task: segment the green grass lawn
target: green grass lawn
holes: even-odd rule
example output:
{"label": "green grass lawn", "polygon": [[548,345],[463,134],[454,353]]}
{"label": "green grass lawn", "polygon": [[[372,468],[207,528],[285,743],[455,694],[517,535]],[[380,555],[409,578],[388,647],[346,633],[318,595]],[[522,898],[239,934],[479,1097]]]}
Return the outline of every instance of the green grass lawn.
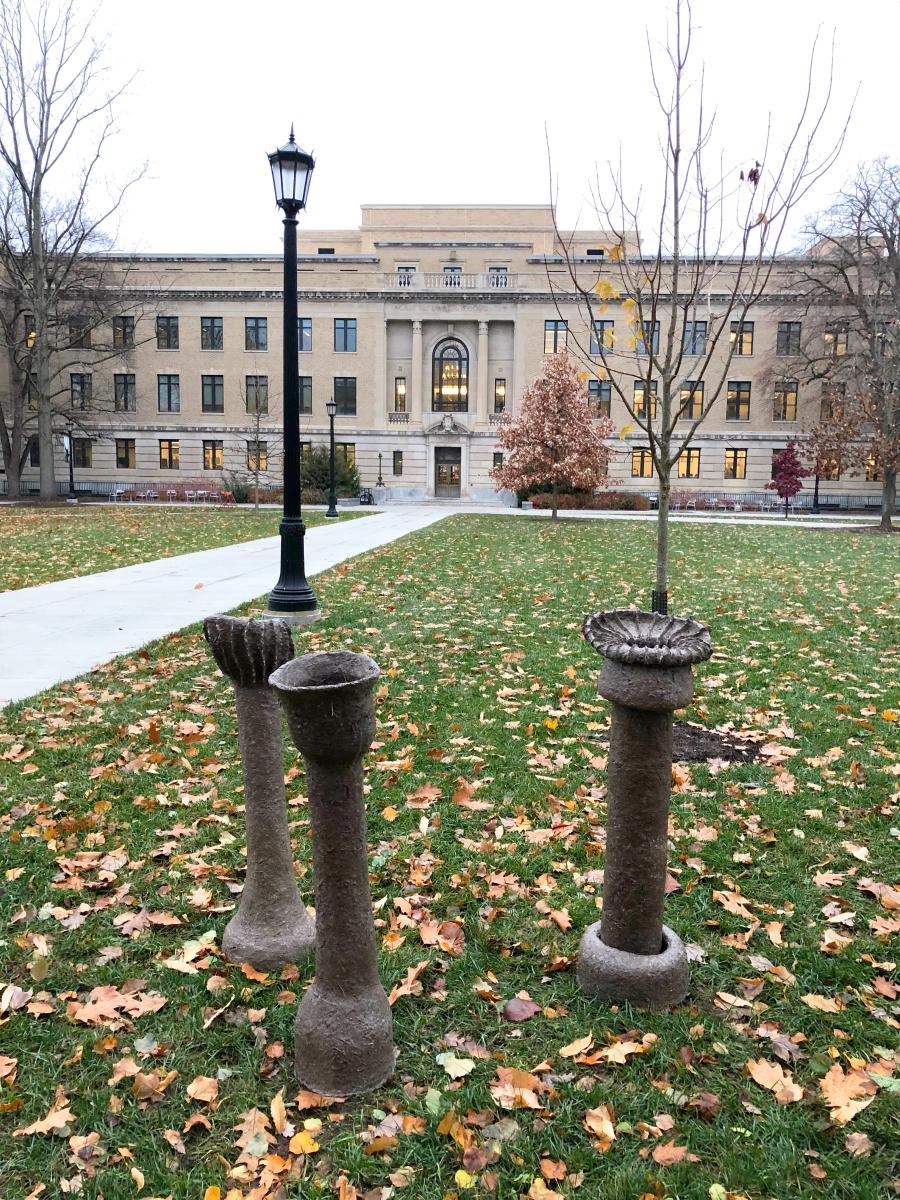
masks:
{"label": "green grass lawn", "polygon": [[[756,763],[676,768],[667,920],[693,947],[691,998],[670,1012],[650,1013],[590,1001],[578,992],[572,964],[582,929],[597,917],[603,854],[607,705],[594,691],[598,660],[579,633],[584,613],[646,600],[654,530],[644,524],[460,516],[316,577],[324,619],[298,639],[298,649],[355,648],[380,662],[379,737],[367,764],[371,878],[386,989],[408,982],[393,1006],[399,1060],[393,1081],[376,1093],[324,1109],[299,1092],[291,1071],[291,1023],[313,965],[260,978],[222,960],[217,946],[242,878],[243,821],[231,693],[195,630],[175,635],[0,716],[0,819],[5,847],[0,954],[0,1147],[4,1200],[62,1195],[222,1200],[242,1197],[572,1198],[706,1200],[812,1197],[880,1199],[892,1191],[900,1107],[897,980],[900,764],[897,540],[859,533],[683,525],[672,530],[672,607],[710,623],[716,653],[700,670],[690,720],[744,731],[766,747]],[[300,886],[312,900],[303,772],[286,739],[290,811]],[[502,1082],[509,1067],[533,1076],[517,1107]],[[538,1006],[527,1021],[509,1021],[502,1009],[519,994]],[[454,1081],[438,1057],[450,1048],[466,1073]],[[99,986],[119,1007],[85,1006]]]}
{"label": "green grass lawn", "polygon": [[[91,574],[134,564],[276,535],[281,513],[273,508],[254,514],[251,508],[213,508],[159,507],[119,504],[85,504],[78,507],[46,507],[0,506],[0,592]],[[304,512],[304,520],[309,527],[324,523],[323,512]],[[342,519],[366,514],[354,511],[341,513]]]}

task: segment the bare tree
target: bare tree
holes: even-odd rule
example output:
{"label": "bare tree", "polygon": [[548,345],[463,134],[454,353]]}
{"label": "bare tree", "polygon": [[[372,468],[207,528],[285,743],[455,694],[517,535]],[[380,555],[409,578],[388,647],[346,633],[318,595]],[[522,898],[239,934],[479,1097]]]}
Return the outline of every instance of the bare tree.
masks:
{"label": "bare tree", "polygon": [[900,166],[883,158],[861,166],[830,208],[809,224],[810,247],[807,262],[797,268],[795,286],[806,302],[808,312],[815,314],[803,347],[804,370],[808,380],[823,380],[824,403],[809,437],[815,452],[882,480],[881,528],[890,532],[896,505],[896,483],[900,454]]}
{"label": "bare tree", "polygon": [[[118,209],[126,190],[142,175],[141,170],[111,192],[100,183],[98,169],[103,151],[114,131],[113,108],[124,89],[106,89],[102,46],[90,36],[91,17],[78,20],[75,0],[0,0],[0,332],[8,354],[11,394],[6,412],[0,404],[0,442],[11,483],[18,483],[30,423],[36,426],[40,457],[40,493],[45,499],[55,495],[54,416],[67,392],[61,350],[73,348],[72,327],[89,332],[120,310],[126,272],[100,253],[111,245],[103,229]],[[84,332],[74,346],[83,349]]]}
{"label": "bare tree", "polygon": [[[668,610],[669,504],[672,472],[723,392],[748,314],[767,289],[791,213],[833,163],[843,142],[844,131],[822,154],[816,151],[831,93],[830,68],[820,101],[814,100],[816,44],[810,55],[804,100],[791,132],[780,149],[770,124],[757,155],[741,170],[724,167],[711,148],[714,118],[706,111],[702,70],[697,78],[689,75],[692,35],[690,0],[676,0],[673,25],[661,56],[648,45],[652,85],[661,117],[658,166],[662,195],[649,246],[640,233],[641,191],[628,192],[621,164],[609,164],[610,183],[605,190],[597,175],[591,191],[597,216],[607,230],[619,230],[602,266],[577,261],[574,235],[557,234],[567,264],[567,288],[558,292],[557,303],[576,300],[584,319],[585,335],[570,334],[570,346],[598,376],[608,379],[631,419],[624,433],[636,426],[646,437],[659,483],[654,610]],[[625,318],[626,335],[612,339],[602,316],[613,304]]]}

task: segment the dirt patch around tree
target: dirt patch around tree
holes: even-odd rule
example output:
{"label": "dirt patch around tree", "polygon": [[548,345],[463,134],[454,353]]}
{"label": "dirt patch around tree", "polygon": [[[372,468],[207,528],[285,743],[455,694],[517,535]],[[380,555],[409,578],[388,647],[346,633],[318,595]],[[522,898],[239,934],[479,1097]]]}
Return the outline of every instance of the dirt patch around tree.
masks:
{"label": "dirt patch around tree", "polygon": [[[755,760],[759,753],[759,744],[736,733],[712,730],[698,724],[675,719],[674,723],[673,762],[705,762],[712,759],[743,763]],[[597,740],[608,746],[608,732],[599,735]]]}

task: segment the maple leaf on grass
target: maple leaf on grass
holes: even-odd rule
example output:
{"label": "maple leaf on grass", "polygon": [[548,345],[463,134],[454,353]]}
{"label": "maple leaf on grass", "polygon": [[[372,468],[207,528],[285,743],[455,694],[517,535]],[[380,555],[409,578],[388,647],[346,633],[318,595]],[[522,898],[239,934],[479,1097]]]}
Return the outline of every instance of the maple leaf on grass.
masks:
{"label": "maple leaf on grass", "polygon": [[13,1137],[18,1137],[56,1133],[69,1133],[69,1123],[75,1121],[74,1115],[69,1107],[69,1103],[63,1091],[61,1086],[57,1086],[53,1104],[45,1116],[27,1126],[13,1130]]}
{"label": "maple leaf on grass", "polygon": [[803,1089],[793,1082],[793,1076],[779,1065],[761,1058],[756,1060],[751,1059],[746,1064],[748,1072],[758,1085],[772,1092],[777,1102],[782,1105],[798,1102],[803,1099]]}

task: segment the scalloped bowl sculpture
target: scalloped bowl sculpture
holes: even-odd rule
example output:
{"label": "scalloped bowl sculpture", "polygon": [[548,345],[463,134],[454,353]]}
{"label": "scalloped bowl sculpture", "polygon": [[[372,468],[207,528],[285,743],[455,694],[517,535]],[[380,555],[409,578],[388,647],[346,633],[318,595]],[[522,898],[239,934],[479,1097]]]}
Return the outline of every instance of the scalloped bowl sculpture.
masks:
{"label": "scalloped bowl sculpture", "polygon": [[713,651],[710,630],[694,620],[632,610],[618,610],[589,614],[583,625],[585,640],[604,657],[597,690],[613,703],[608,764],[608,813],[602,918],[586,930],[580,942],[577,972],[579,984],[586,994],[641,1007],[665,1007],[683,1000],[689,989],[689,974],[685,949],[677,935],[663,923],[673,736],[673,711],[688,704],[693,696],[692,664],[707,660]]}

